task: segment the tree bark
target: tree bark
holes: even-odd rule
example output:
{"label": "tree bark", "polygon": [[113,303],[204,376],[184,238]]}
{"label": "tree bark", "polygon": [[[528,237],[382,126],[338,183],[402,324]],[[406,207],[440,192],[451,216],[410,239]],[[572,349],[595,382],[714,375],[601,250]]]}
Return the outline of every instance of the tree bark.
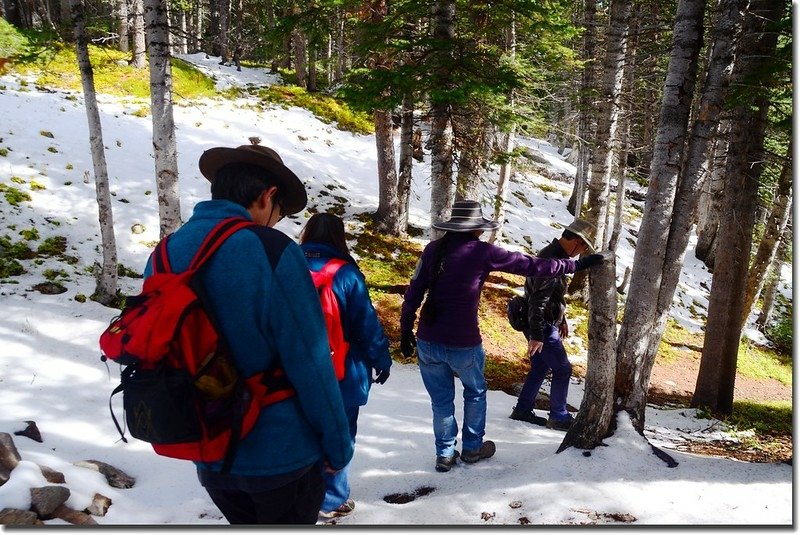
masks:
{"label": "tree bark", "polygon": [[88,41],[85,30],[85,13],[82,0],[71,0],[71,4],[74,26],[74,34],[88,123],[89,139],[95,178],[96,195],[103,256],[102,265],[96,277],[97,285],[92,298],[105,305],[111,304],[116,297],[117,285],[117,253],[113,222],[113,213],[107,167],[104,149],[101,123],[94,85],[93,72],[88,49]]}
{"label": "tree bark", "polygon": [[709,177],[700,193],[696,234],[698,238],[695,250],[695,257],[703,262],[709,269],[713,271],[716,236],[719,224],[721,205],[725,187],[725,172],[730,125],[728,120],[723,120],[716,131],[713,143],[712,156],[708,159]]}
{"label": "tree bark", "polygon": [[754,0],[744,18],[742,36],[732,78],[737,85],[747,83],[747,90],[754,100],[735,106],[732,114],[731,133],[726,171],[727,183],[718,238],[721,246],[717,252],[710,296],[706,332],[697,383],[691,406],[706,407],[714,413],[726,415],[732,413],[737,359],[741,333],[741,326],[758,188],[763,163],[764,141],[769,104],[768,93],[763,77],[753,81],[753,76],[764,63],[764,58],[772,57],[776,49],[778,32],[770,27],[778,22],[783,14],[784,0]]}
{"label": "tree bark", "polygon": [[228,62],[230,58],[229,42],[229,38],[231,15],[231,7],[230,0],[218,0],[219,10],[219,31],[218,35],[219,51],[219,55],[221,59],[221,64]]}
{"label": "tree bark", "polygon": [[132,18],[133,26],[132,31],[134,39],[133,38],[132,58],[130,63],[134,68],[142,69],[146,67],[146,46],[144,16],[144,7],[143,0],[132,0],[132,7],[133,11]]}
{"label": "tree bark", "polygon": [[663,331],[663,316],[658,309],[659,293],[663,278],[666,252],[679,174],[697,73],[698,59],[702,41],[705,0],[679,0],[673,35],[673,41],[654,151],[651,166],[647,196],[635,252],[630,284],[617,351],[617,372],[615,382],[615,399],[621,400],[621,407],[629,411],[636,430],[643,432],[648,384],[657,346]]}
{"label": "tree bark", "polygon": [[582,59],[587,62],[583,68],[581,80],[579,103],[579,116],[575,149],[577,153],[576,172],[573,191],[568,203],[568,211],[577,217],[581,217],[589,170],[589,163],[591,156],[591,119],[594,109],[592,105],[594,94],[594,76],[596,52],[596,20],[597,0],[584,0]]}
{"label": "tree bark", "polygon": [[117,29],[119,37],[119,50],[123,52],[128,52],[130,47],[129,42],[129,23],[128,21],[129,17],[128,0],[119,0],[117,4],[118,10]]}
{"label": "tree bark", "polygon": [[308,62],[307,91],[312,92],[318,92],[317,83],[317,70],[316,66],[317,56],[317,52],[316,45],[310,44],[308,51]]}
{"label": "tree bark", "polygon": [[767,278],[766,284],[763,290],[763,295],[761,311],[756,321],[756,325],[763,333],[769,324],[775,298],[780,281],[782,268],[787,254],[788,246],[791,242],[791,232],[788,225],[784,230],[780,240],[778,251],[770,270],[770,274]]}
{"label": "tree bark", "polygon": [[150,74],[151,106],[153,129],[153,145],[155,160],[156,188],[158,193],[160,234],[162,238],[177,229],[181,223],[181,215],[178,182],[177,152],[172,104],[172,84],[170,47],[166,0],[144,0],[145,12],[145,26],[148,39],[148,49],[150,60]]}
{"label": "tree bark", "polygon": [[[450,113],[451,105],[449,101],[440,97],[431,103],[431,130],[430,134],[431,156],[431,209],[430,214],[432,223],[449,218],[453,198],[453,183],[452,179],[453,163],[453,139]],[[451,49],[454,38],[455,0],[440,0],[435,3],[434,12],[434,37],[439,43],[436,72],[434,74],[438,88],[442,90],[450,90],[451,83],[448,65],[452,59]],[[442,234],[433,228],[431,232],[434,239]]]}
{"label": "tree bark", "polygon": [[742,320],[742,328],[746,325],[747,319],[763,287],[766,272],[773,263],[781,238],[788,222],[791,209],[792,168],[792,151],[793,143],[790,139],[786,159],[773,195],[773,205],[767,218],[764,232],[748,274]]}
{"label": "tree bark", "polygon": [[[614,380],[616,352],[616,329],[617,299],[615,275],[616,269],[614,260],[610,260],[589,272],[589,348],[587,358],[588,364],[584,397],[575,422],[565,436],[558,451],[574,446],[586,449],[596,447],[608,433],[614,411]],[[584,218],[597,228],[594,245],[604,247],[608,244],[602,240],[607,223],[612,155],[612,143],[615,138],[620,94],[624,77],[624,67],[632,2],[628,0],[612,0],[610,7],[610,18],[600,91],[602,98],[598,106],[596,145],[593,156],[588,208]]]}
{"label": "tree bark", "polygon": [[[505,155],[499,170],[498,183],[493,205],[494,211],[494,220],[499,222],[500,226],[491,232],[488,241],[493,244],[502,236],[505,216],[505,205],[507,201],[513,169],[513,162],[510,157],[515,145],[516,123],[513,123],[509,131],[502,134],[501,149]],[[516,59],[517,38],[516,33],[516,23],[514,18],[506,31],[506,49],[512,60]],[[511,109],[515,108],[515,96],[513,90],[508,96]]]}
{"label": "tree bark", "polygon": [[391,110],[375,110],[374,116],[379,188],[379,204],[375,217],[375,221],[379,229],[391,235],[400,235],[398,212],[398,184],[393,136]]}
{"label": "tree bark", "polygon": [[406,235],[408,227],[411,185],[413,165],[414,100],[412,94],[406,93],[403,98],[401,127],[398,183],[398,224],[400,235]]}

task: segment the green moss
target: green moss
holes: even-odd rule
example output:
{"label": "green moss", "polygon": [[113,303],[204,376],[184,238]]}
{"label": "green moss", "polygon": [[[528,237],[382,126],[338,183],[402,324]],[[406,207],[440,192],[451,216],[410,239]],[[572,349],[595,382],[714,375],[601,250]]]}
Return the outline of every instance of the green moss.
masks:
{"label": "green moss", "polygon": [[56,236],[45,239],[43,243],[38,247],[37,251],[40,255],[49,256],[57,256],[65,253],[67,246],[67,239],[62,236]]}
{"label": "green moss", "polygon": [[54,138],[54,134],[53,136],[52,132],[42,130],[40,133],[41,136],[46,137],[53,139]]}
{"label": "green moss", "polygon": [[12,58],[24,52],[29,44],[27,37],[21,32],[3,18],[0,18],[0,57],[7,58]]}
{"label": "green moss", "polygon": [[786,385],[792,385],[792,354],[784,355],[772,349],[756,345],[746,340],[740,343],[737,361],[737,372],[746,377],[757,379],[774,379]]}
{"label": "green moss", "polygon": [[24,274],[26,272],[22,265],[16,260],[12,258],[8,258],[0,256],[0,278],[4,279],[8,277],[16,276]]}
{"label": "green moss", "polygon": [[20,190],[12,186],[0,183],[0,192],[2,192],[7,202],[13,206],[19,206],[20,202],[31,201],[31,197],[29,193]]}
{"label": "green moss", "polygon": [[12,242],[8,236],[2,236],[0,239],[0,257],[12,259],[19,259],[21,260],[34,258],[36,256],[25,241],[20,241]]}
{"label": "green moss", "polygon": [[7,157],[10,150],[4,147],[0,147],[0,156],[5,157]]}
{"label": "green moss", "polygon": [[793,410],[791,401],[765,402],[756,402],[747,400],[734,401],[733,412],[725,421],[739,430],[752,430],[759,434],[768,434],[791,435],[793,428]]}
{"label": "green moss", "polygon": [[[150,93],[149,68],[137,69],[128,64],[130,54],[107,47],[89,45],[89,53],[94,72],[95,87],[98,93],[127,97],[149,99]],[[37,75],[36,83],[43,86],[78,91],[82,89],[81,80],[74,47],[56,41],[16,61],[14,65],[15,71],[24,74]],[[173,57],[171,64],[175,103],[187,99],[216,96],[213,81],[189,64]]]}
{"label": "green moss", "polygon": [[80,303],[85,303],[87,299],[85,295],[80,293],[79,293],[75,295],[74,300]]}
{"label": "green moss", "polygon": [[127,267],[120,263],[117,266],[117,275],[121,277],[140,278],[144,276],[133,269]]}
{"label": "green moss", "polygon": [[53,282],[57,279],[68,279],[68,274],[62,269],[47,269],[43,271],[43,276],[49,281]]}
{"label": "green moss", "polygon": [[374,123],[371,117],[366,113],[355,111],[344,103],[329,96],[317,93],[308,93],[305,89],[295,86],[284,86],[274,85],[267,88],[259,89],[257,95],[263,102],[277,104],[285,106],[298,106],[309,110],[319,119],[327,123],[336,123],[337,128],[341,130],[364,134],[374,133]]}
{"label": "green moss", "polygon": [[30,189],[34,191],[39,191],[47,189],[44,185],[36,181],[31,181],[30,184]]}
{"label": "green moss", "polygon": [[35,227],[30,229],[22,229],[19,233],[25,240],[30,241],[39,240],[39,235],[38,231]]}
{"label": "green moss", "polygon": [[20,185],[25,184],[26,184],[26,180],[18,176],[12,176],[10,179],[10,181]]}

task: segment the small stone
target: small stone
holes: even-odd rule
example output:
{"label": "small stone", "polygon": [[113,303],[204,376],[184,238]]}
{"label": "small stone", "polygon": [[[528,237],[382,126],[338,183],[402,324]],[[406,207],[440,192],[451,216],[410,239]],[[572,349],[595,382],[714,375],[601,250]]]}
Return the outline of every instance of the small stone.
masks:
{"label": "small stone", "polygon": [[45,520],[54,518],[54,512],[70,497],[70,492],[68,488],[63,486],[48,486],[30,489],[31,497],[31,510],[35,512],[41,519]]}
{"label": "small stone", "polygon": [[9,508],[0,509],[0,525],[4,525],[8,526],[13,525],[42,525],[43,523],[38,517],[36,513],[32,511],[26,511],[18,509]]}

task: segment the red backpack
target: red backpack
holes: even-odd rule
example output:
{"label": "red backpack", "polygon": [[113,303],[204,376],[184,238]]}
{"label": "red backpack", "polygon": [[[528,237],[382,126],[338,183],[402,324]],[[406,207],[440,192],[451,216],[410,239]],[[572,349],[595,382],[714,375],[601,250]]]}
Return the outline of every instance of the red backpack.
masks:
{"label": "red backpack", "polygon": [[[228,218],[217,225],[204,240],[185,272],[173,273],[167,254],[167,237],[158,244],[152,256],[153,274],[145,280],[141,294],[128,298],[124,309],[100,336],[101,360],[110,359],[124,366],[120,384],[111,394],[122,392],[125,420],[132,436],[151,443],[156,453],[169,457],[204,462],[224,461],[223,472],[230,469],[237,444],[253,427],[262,407],[291,397],[295,393],[279,367],[244,378],[237,370],[227,346],[208,307],[197,273],[228,236],[255,224],[243,218]],[[126,440],[112,409],[112,418],[124,441]]]}
{"label": "red backpack", "polygon": [[345,359],[349,348],[349,344],[344,335],[342,321],[338,301],[332,289],[333,279],[338,270],[347,263],[345,260],[332,258],[318,272],[310,271],[314,285],[318,290],[326,326],[334,369],[337,380],[341,381],[345,374]]}

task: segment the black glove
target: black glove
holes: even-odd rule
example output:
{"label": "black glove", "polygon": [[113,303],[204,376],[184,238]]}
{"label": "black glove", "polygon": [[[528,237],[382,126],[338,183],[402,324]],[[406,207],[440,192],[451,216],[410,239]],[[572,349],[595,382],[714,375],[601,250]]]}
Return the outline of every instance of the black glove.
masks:
{"label": "black glove", "polygon": [[380,384],[384,384],[389,377],[390,376],[390,372],[389,368],[384,370],[375,370],[375,371],[377,375],[374,380],[374,382]]}
{"label": "black glove", "polygon": [[602,254],[592,254],[579,258],[576,262],[576,272],[585,269],[601,264],[605,261],[605,256]]}
{"label": "black glove", "polygon": [[401,333],[401,340],[400,345],[401,353],[406,357],[411,357],[414,351],[414,347],[416,346],[416,339],[413,333],[409,332],[405,333]]}

